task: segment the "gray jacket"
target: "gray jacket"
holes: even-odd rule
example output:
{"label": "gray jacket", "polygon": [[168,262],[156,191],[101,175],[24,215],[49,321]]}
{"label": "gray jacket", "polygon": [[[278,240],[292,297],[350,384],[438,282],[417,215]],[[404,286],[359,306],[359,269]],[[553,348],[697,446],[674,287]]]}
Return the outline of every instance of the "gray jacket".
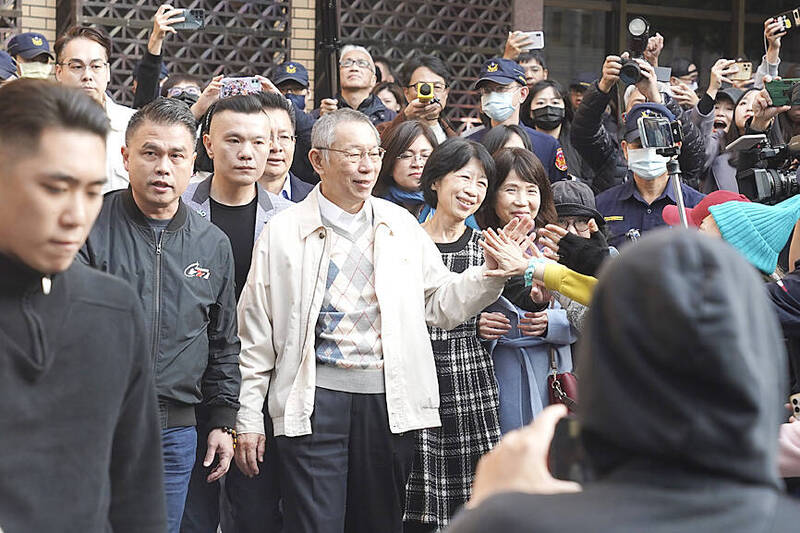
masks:
{"label": "gray jacket", "polygon": [[[269,192],[256,182],[258,205],[256,215],[256,223],[254,235],[254,242],[257,240],[266,223],[279,211],[293,205],[289,200]],[[182,199],[186,205],[195,211],[206,220],[211,221],[210,196],[210,191],[213,174],[204,180],[196,183],[190,183],[182,195]]]}

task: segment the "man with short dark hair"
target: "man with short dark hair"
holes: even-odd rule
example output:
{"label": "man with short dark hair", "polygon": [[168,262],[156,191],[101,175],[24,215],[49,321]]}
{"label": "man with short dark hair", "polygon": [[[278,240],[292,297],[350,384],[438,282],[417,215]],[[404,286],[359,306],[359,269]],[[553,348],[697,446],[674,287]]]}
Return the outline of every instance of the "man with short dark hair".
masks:
{"label": "man with short dark hair", "polygon": [[[149,350],[154,359],[165,462],[165,481],[169,533],[178,533],[197,444],[195,407],[201,403],[209,410],[207,450],[203,465],[209,467],[217,454],[220,463],[209,473],[209,482],[218,479],[227,471],[233,452],[233,426],[237,410],[240,379],[238,363],[239,344],[235,313],[235,282],[234,259],[228,238],[222,231],[185,205],[180,198],[190,179],[195,155],[195,120],[187,106],[175,100],[160,98],[137,111],[128,126],[123,154],[126,167],[131,177],[131,188],[105,195],[102,210],[82,252],[82,259],[91,265],[127,280],[137,288],[144,307],[151,320],[148,332]],[[252,160],[243,160],[242,166],[253,166]]]}
{"label": "man with short dark hair", "polygon": [[163,533],[166,523],[163,494],[162,464],[155,392],[143,312],[134,291],[126,282],[86,267],[73,259],[89,233],[102,204],[101,188],[105,180],[105,140],[109,126],[103,109],[83,93],[47,81],[26,79],[9,82],[0,89],[0,230],[0,412],[0,529],[10,532],[78,531],[85,532]]}
{"label": "man with short dark hair", "polygon": [[274,93],[258,93],[257,97],[272,126],[272,140],[263,175],[259,181],[264,188],[273,194],[281,196],[285,199],[295,203],[304,199],[312,189],[312,185],[300,179],[290,171],[294,160],[296,142],[294,112],[293,106],[288,99]]}
{"label": "man with short dark hair", "polygon": [[65,85],[82,89],[105,108],[111,127],[107,140],[107,172],[108,180],[102,192],[126,188],[129,182],[128,174],[122,160],[121,149],[125,142],[125,133],[128,122],[135,112],[133,109],[117,104],[105,93],[110,81],[110,61],[111,41],[102,29],[85,26],[72,26],[54,43],[56,58],[55,76],[57,81]]}
{"label": "man with short dark hair", "polygon": [[[190,184],[182,195],[183,202],[201,216],[221,229],[230,239],[234,261],[237,299],[246,280],[250,266],[253,246],[269,219],[281,209],[290,206],[291,202],[265,190],[258,182],[263,173],[270,152],[271,120],[264,110],[260,99],[264,93],[258,95],[236,96],[219,100],[211,111],[209,130],[203,137],[204,146],[214,165],[214,173],[203,181]],[[181,527],[182,533],[215,531],[220,522],[219,483],[210,480],[204,460],[207,449],[201,442],[198,446]],[[213,427],[208,426],[210,412],[202,405],[196,409],[201,440]],[[258,509],[247,509],[232,516],[237,524]],[[271,94],[276,98],[289,105],[281,95]],[[226,489],[230,478],[226,477]]]}
{"label": "man with short dark hair", "polygon": [[[448,137],[458,136],[455,129],[450,121],[443,115],[453,78],[451,70],[443,60],[435,56],[429,55],[423,55],[411,59],[403,69],[403,92],[408,104],[391,122],[380,124],[378,128],[381,133],[386,130],[408,120],[418,120],[430,127],[439,142],[443,142]],[[418,92],[419,84],[428,84],[433,87],[433,93],[434,99],[430,101],[420,101]]]}
{"label": "man with short dark hair", "polygon": [[[510,59],[494,58],[484,64],[475,87],[481,95],[481,111],[489,117],[491,127],[502,125],[519,125],[529,136],[534,153],[540,160],[548,173],[551,183],[567,177],[567,163],[559,142],[555,138],[526,126],[520,122],[520,107],[527,97],[529,92],[524,73],[520,65]],[[471,140],[480,141],[488,130],[484,125],[467,131],[463,135]]]}

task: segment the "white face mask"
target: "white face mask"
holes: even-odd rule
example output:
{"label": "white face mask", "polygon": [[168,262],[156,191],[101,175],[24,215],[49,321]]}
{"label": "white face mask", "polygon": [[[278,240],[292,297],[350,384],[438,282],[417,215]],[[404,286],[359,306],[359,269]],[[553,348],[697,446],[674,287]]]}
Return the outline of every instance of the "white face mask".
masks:
{"label": "white face mask", "polygon": [[627,151],[629,169],[637,176],[645,180],[652,180],[661,176],[667,172],[667,166],[668,158],[657,153],[655,148],[649,148],[633,149],[629,148]]}
{"label": "white face mask", "polygon": [[481,97],[481,106],[484,113],[492,119],[498,122],[501,122],[507,119],[513,114],[515,107],[513,104],[513,97],[516,91],[509,92],[492,92]]}
{"label": "white face mask", "polygon": [[48,64],[36,62],[32,62],[28,63],[19,63],[18,65],[20,72],[20,78],[28,78],[47,79],[49,78],[53,68],[53,64]]}

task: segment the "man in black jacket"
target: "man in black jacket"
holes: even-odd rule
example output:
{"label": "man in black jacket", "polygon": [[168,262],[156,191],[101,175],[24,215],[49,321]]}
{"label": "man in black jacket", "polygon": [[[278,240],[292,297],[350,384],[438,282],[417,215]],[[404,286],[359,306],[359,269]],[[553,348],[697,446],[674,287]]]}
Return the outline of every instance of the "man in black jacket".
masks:
{"label": "man in black jacket", "polygon": [[800,519],[800,506],[784,494],[777,468],[778,427],[785,416],[786,358],[779,327],[756,271],[737,251],[725,243],[689,230],[656,231],[606,266],[595,291],[579,356],[581,441],[596,479],[585,484],[581,493],[555,494],[578,490],[575,485],[549,477],[546,457],[558,407],[547,408],[533,428],[521,429],[483,458],[477,469],[471,510],[456,518],[449,532],[456,533],[502,531],[506,533],[527,532],[709,533],[794,532]]}
{"label": "man in black jacket", "polygon": [[91,265],[127,280],[136,288],[149,320],[149,350],[154,359],[165,462],[165,478],[169,532],[178,532],[196,449],[195,406],[201,402],[208,408],[210,432],[204,466],[211,466],[215,453],[220,461],[208,477],[212,482],[226,473],[233,454],[233,427],[238,407],[240,377],[238,364],[239,344],[235,311],[235,286],[234,261],[229,240],[221,230],[187,207],[179,198],[188,184],[195,155],[195,119],[183,102],[160,98],[138,111],[128,125],[123,158],[131,179],[131,188],[106,195],[99,217],[80,255]]}
{"label": "man in black jacket", "polygon": [[[603,115],[612,98],[612,89],[618,82],[622,58],[613,55],[606,57],[603,67],[601,79],[590,86],[583,97],[581,104],[576,111],[572,124],[571,140],[574,147],[595,172],[592,186],[597,194],[625,181],[628,173],[628,167],[617,139],[613,138],[603,124]],[[655,72],[650,64],[642,59],[638,60],[642,74],[642,78],[631,91],[625,103],[625,111],[629,112],[634,105],[646,102],[663,104],[680,120],[684,137],[681,154],[678,159],[681,167],[683,180],[690,185],[698,182],[705,163],[705,141],[701,133],[672,98],[659,92]]]}
{"label": "man in black jacket", "polygon": [[166,523],[163,494],[162,463],[152,367],[146,344],[144,318],[135,294],[127,283],[73,261],[102,205],[101,189],[105,181],[105,140],[109,126],[103,109],[82,92],[42,80],[25,79],[11,82],[0,89],[0,233],[0,406],[0,527],[8,533],[53,531],[83,533],[163,533]]}

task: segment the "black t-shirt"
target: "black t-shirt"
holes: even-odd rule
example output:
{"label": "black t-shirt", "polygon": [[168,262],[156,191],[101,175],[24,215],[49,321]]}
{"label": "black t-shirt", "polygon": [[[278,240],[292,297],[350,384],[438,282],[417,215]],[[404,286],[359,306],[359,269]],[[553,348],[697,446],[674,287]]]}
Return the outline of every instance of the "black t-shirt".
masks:
{"label": "black t-shirt", "polygon": [[235,266],[235,285],[237,302],[247,278],[251,262],[254,243],[257,206],[257,195],[250,203],[240,206],[229,206],[221,204],[210,198],[211,214],[211,221],[217,226],[228,236],[231,243]]}

